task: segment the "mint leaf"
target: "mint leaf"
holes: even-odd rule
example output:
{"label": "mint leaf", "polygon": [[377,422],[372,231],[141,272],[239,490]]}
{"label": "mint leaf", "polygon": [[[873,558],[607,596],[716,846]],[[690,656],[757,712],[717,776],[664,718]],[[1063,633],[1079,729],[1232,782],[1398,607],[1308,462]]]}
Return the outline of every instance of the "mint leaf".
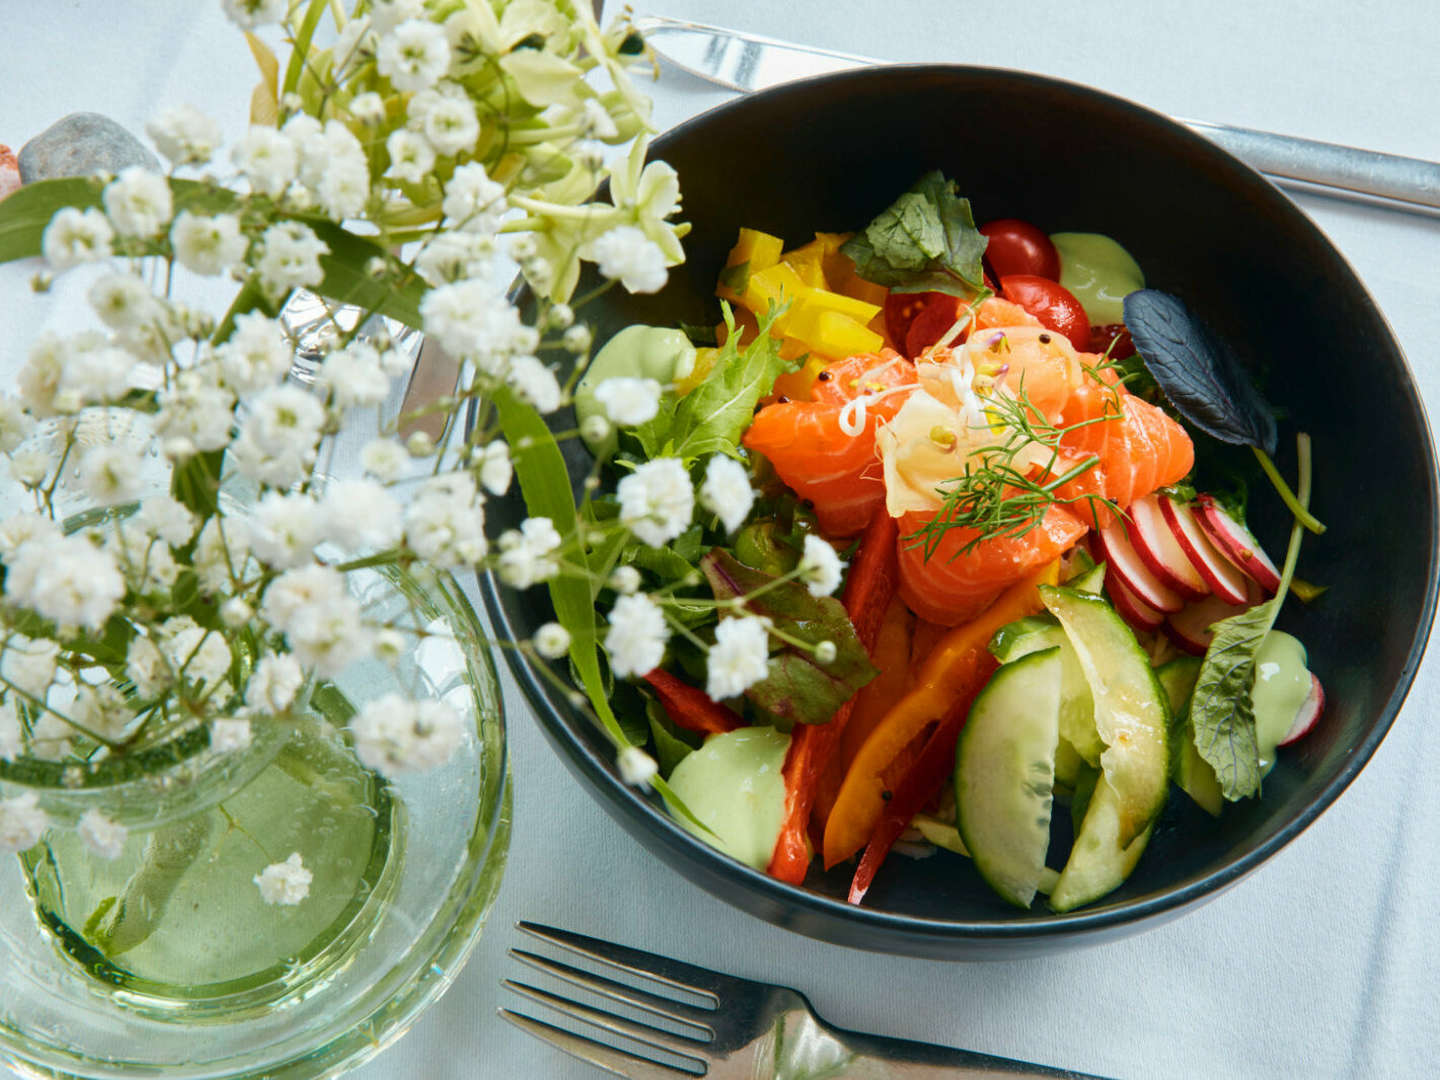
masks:
{"label": "mint leaf", "polygon": [[777,629],[811,646],[827,639],[836,645],[836,658],[826,665],[817,665],[811,652],[789,645],[771,657],[769,675],[745,692],[750,701],[782,721],[813,724],[828,722],[837,710],[877,674],[845,610],[835,597],[814,597],[804,585],[794,581],[776,585],[775,577],[740,563],[730,552],[717,548],[708,553],[699,563],[718,601],[748,595],[763,587],[766,591],[746,603],[748,612],[770,618]]}
{"label": "mint leaf", "polygon": [[1274,599],[1214,624],[1215,635],[1205,655],[1192,696],[1189,711],[1195,744],[1202,758],[1213,767],[1225,797],[1232,802],[1259,792],[1261,775],[1251,694],[1254,683],[1256,653],[1272,627],[1279,610],[1279,601]]}
{"label": "mint leaf", "polygon": [[898,292],[938,291],[970,301],[984,289],[982,258],[988,240],[977,230],[968,200],[959,196],[955,184],[938,171],[928,173],[862,230],[840,248],[854,263],[859,277]]}

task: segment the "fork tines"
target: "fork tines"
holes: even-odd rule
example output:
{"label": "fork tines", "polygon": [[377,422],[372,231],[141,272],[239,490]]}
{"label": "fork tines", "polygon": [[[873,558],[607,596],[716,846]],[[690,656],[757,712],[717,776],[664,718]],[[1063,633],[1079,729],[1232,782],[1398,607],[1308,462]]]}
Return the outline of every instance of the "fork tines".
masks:
{"label": "fork tines", "polygon": [[[671,1025],[667,1028],[589,1004],[529,984],[506,979],[503,986],[567,1018],[629,1043],[629,1047],[617,1046],[508,1009],[499,1010],[501,1016],[528,1033],[584,1061],[633,1080],[657,1080],[682,1075],[702,1076],[707,1072],[706,1049],[716,1033],[706,1019],[713,1016],[728,977],[645,952],[553,928],[522,921],[517,929],[608,970],[646,981],[670,993],[658,993],[521,949],[510,949],[511,957],[552,977],[595,996]],[[679,1000],[670,994],[690,995],[694,1002]]]}

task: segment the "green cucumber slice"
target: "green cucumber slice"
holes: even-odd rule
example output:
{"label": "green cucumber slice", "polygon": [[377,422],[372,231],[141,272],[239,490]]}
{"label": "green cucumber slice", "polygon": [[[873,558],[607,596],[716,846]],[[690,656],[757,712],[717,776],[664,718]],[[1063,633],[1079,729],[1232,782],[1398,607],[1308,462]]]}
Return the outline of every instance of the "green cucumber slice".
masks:
{"label": "green cucumber slice", "polygon": [[1144,850],[1153,829],[1148,825],[1126,844],[1122,839],[1125,802],[1105,776],[1101,775],[1089,800],[1083,823],[1066,864],[1049,896],[1051,909],[1062,913],[1092,902],[1110,893],[1127,879]]}
{"label": "green cucumber slice", "polygon": [[1092,693],[1095,728],[1106,747],[1098,761],[1115,800],[1118,841],[1123,848],[1144,831],[1162,809],[1169,788],[1169,705],[1144,652],[1125,623],[1105,599],[1064,587],[1039,586],[1040,595],[1048,610],[1061,621]]}
{"label": "green cucumber slice", "polygon": [[1213,768],[1200,755],[1194,743],[1193,730],[1188,714],[1188,705],[1201,665],[1200,658],[1187,656],[1174,659],[1157,669],[1155,675],[1168,696],[1174,718],[1171,730],[1171,771],[1176,785],[1209,814],[1219,817],[1223,806],[1223,794]]}
{"label": "green cucumber slice", "polygon": [[1076,653],[1063,629],[1057,621],[1047,616],[1033,616],[1007,625],[997,632],[991,643],[991,651],[1004,665],[1025,655],[1048,648],[1059,648],[1061,666],[1060,735],[1089,765],[1098,765],[1105,747],[1096,728],[1092,692]]}
{"label": "green cucumber slice", "polygon": [[974,701],[958,744],[955,780],[958,831],[979,872],[1000,896],[1022,908],[1029,908],[1044,874],[1053,799],[1054,758],[1058,737],[1061,668],[1059,649],[1053,648],[1031,653],[1000,668]]}

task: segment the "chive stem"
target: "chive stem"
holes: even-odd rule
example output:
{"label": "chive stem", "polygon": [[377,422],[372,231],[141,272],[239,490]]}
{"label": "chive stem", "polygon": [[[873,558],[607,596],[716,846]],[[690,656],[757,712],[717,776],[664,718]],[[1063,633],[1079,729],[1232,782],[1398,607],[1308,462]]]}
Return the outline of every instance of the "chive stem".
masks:
{"label": "chive stem", "polygon": [[[1290,488],[1277,469],[1270,457],[1260,447],[1251,447],[1262,469],[1293,516],[1309,531],[1317,535],[1323,534],[1326,530],[1326,526],[1307,510],[1308,497],[1302,502]],[[1298,436],[1306,449],[1307,457],[1310,443],[1308,435]],[[1307,473],[1309,468],[1302,468],[1302,474]]]}

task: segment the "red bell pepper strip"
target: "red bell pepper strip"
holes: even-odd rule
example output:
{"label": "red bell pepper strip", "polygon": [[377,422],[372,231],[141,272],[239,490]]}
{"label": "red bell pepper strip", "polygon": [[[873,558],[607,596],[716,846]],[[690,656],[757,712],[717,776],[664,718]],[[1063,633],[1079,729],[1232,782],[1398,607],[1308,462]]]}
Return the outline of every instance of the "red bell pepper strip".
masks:
{"label": "red bell pepper strip", "polygon": [[703,691],[686,683],[660,668],[656,668],[643,677],[651,685],[667,715],[676,726],[692,731],[708,734],[725,733],[743,726],[743,719],[729,708],[713,700]]}
{"label": "red bell pepper strip", "polygon": [[[827,723],[796,726],[782,771],[785,784],[785,815],[767,873],[787,883],[800,884],[805,878],[811,858],[806,838],[809,818],[820,780],[837,750],[853,708],[853,697]],[[863,646],[872,651],[885,610],[898,585],[898,561],[896,551],[898,525],[882,504],[866,529],[845,586],[843,602]]]}

